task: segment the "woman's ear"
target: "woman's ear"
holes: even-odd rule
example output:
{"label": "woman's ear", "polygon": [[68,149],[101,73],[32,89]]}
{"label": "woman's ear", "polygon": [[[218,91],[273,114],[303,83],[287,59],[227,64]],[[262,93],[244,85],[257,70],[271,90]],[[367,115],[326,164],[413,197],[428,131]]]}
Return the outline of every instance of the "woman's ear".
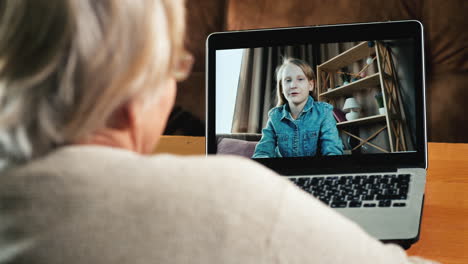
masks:
{"label": "woman's ear", "polygon": [[166,82],[158,89],[162,89],[157,97],[151,98],[135,96],[120,106],[113,113],[104,127],[93,132],[87,139],[75,142],[77,144],[89,144],[113,146],[134,151],[143,154],[148,154],[152,153],[162,134],[171,111],[174,104],[176,93],[176,87],[175,80],[170,79]]}
{"label": "woman's ear", "polygon": [[170,79],[162,85],[164,86],[158,88],[163,90],[161,90],[159,95],[146,105],[145,102],[141,101],[134,106],[136,111],[133,112],[137,115],[134,119],[134,138],[136,139],[136,143],[141,153],[146,154],[152,153],[163,132],[174,104],[176,96],[176,83],[174,79]]}
{"label": "woman's ear", "polygon": [[118,130],[125,130],[130,128],[134,126],[136,121],[136,117],[137,115],[133,100],[131,100],[127,102],[118,107],[112,114],[106,124],[106,128]]}

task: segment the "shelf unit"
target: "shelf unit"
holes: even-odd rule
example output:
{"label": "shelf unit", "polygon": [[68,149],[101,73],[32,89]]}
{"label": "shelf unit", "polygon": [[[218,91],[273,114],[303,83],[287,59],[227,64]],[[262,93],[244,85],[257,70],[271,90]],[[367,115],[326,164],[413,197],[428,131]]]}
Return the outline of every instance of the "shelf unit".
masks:
{"label": "shelf unit", "polygon": [[361,125],[367,124],[378,123],[384,121],[386,121],[386,115],[373,115],[375,116],[370,116],[354,120],[341,122],[337,123],[337,128],[351,126],[358,124]]}
{"label": "shelf unit", "polygon": [[[395,68],[391,54],[390,48],[385,46],[382,42],[377,41],[373,41],[374,45],[370,47],[367,41],[360,43],[317,66],[317,74],[318,100],[327,102],[337,108],[337,100],[353,96],[358,92],[377,87],[382,92],[385,111],[385,114],[381,114],[364,117],[354,120],[341,122],[337,123],[337,127],[340,132],[359,140],[361,142],[352,150],[355,150],[366,144],[386,153],[390,152],[407,151],[407,145],[404,132],[406,124],[406,120],[402,106]],[[335,88],[335,77],[339,75],[341,69],[354,63],[369,57],[369,56],[376,57],[378,70],[376,73],[352,82]],[[360,128],[372,124],[381,125],[372,135],[365,139],[350,132],[350,128]],[[375,137],[384,131],[388,131],[388,146],[379,146],[371,142]]]}

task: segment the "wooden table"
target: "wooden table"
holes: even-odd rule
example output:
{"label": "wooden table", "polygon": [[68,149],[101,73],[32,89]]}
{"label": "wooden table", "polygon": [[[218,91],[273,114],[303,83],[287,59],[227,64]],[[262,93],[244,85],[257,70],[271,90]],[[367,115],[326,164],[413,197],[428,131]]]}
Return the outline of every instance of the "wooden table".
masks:
{"label": "wooden table", "polygon": [[[429,167],[427,179],[425,202],[421,230],[420,240],[407,251],[409,255],[416,255],[450,264],[468,264],[468,144],[429,143]],[[205,148],[205,137],[168,136],[164,136],[155,152],[166,152],[185,155],[190,154],[204,154]]]}
{"label": "wooden table", "polygon": [[417,255],[449,264],[468,264],[468,144],[429,143],[429,166],[427,178],[425,201],[421,230],[421,234],[420,241],[412,246],[407,253],[411,255]]}

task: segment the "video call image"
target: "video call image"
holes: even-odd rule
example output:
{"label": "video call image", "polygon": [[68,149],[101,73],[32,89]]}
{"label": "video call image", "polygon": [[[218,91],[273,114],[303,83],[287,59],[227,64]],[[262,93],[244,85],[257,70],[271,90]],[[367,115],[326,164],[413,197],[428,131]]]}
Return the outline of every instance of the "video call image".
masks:
{"label": "video call image", "polygon": [[415,151],[415,131],[416,127],[413,46],[413,41],[408,39],[397,40],[372,40],[368,41],[284,46],[221,50],[216,50],[216,125],[217,153],[243,156],[256,159],[265,158],[298,157],[306,157],[406,152]]}

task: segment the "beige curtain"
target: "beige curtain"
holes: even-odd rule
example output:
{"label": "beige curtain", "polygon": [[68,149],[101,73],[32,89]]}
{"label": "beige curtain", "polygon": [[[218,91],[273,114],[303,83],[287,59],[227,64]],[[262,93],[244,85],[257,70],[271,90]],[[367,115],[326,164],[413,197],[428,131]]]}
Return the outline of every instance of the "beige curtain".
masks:
{"label": "beige curtain", "polygon": [[246,49],[243,55],[237,93],[232,128],[231,133],[261,133],[262,128],[266,125],[268,111],[276,105],[276,82],[275,71],[285,57],[292,57],[301,59],[307,62],[314,68],[313,61],[313,48],[311,44],[305,45],[277,47],[254,48]]}

